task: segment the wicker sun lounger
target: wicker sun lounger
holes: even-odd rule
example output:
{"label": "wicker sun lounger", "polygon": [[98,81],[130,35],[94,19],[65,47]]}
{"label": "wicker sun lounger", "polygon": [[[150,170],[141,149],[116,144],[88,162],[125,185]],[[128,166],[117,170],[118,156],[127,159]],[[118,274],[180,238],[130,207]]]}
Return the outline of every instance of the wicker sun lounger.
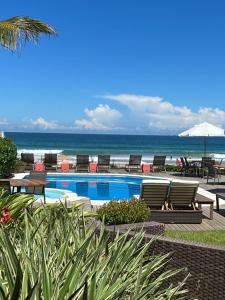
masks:
{"label": "wicker sun lounger", "polygon": [[172,182],[164,180],[144,180],[142,185],[140,198],[145,200],[150,209],[150,220],[163,223],[177,223],[200,224],[202,221],[202,210],[195,207],[195,203],[194,202],[198,187],[198,182],[182,181],[176,181]]}
{"label": "wicker sun lounger", "polygon": [[140,171],[141,169],[141,167],[142,155],[130,155],[129,162],[125,167],[126,170],[128,170],[128,172],[133,171]]}
{"label": "wicker sun lounger", "polygon": [[140,198],[144,200],[148,206],[148,207],[156,209],[167,209],[167,199],[170,182],[169,180],[157,180],[153,179],[155,180],[143,180],[141,188],[141,191]]}
{"label": "wicker sun lounger", "polygon": [[166,171],[165,160],[166,162],[166,156],[162,156],[154,155],[153,164],[152,166],[153,170],[154,173],[155,169],[159,170],[159,171],[163,170]]}
{"label": "wicker sun lounger", "polygon": [[77,172],[88,172],[89,170],[89,155],[77,155],[77,161],[76,166],[75,168]]}
{"label": "wicker sun lounger", "polygon": [[199,185],[199,181],[191,181],[173,180],[171,185],[170,188],[169,194],[168,201],[169,208],[173,209],[177,209],[181,208],[185,209],[191,209],[196,210],[195,201],[196,196]]}
{"label": "wicker sun lounger", "polygon": [[109,171],[110,167],[110,155],[98,155],[98,159],[97,170],[98,172],[103,171]]}
{"label": "wicker sun lounger", "polygon": [[28,170],[33,170],[34,168],[34,154],[32,153],[21,153],[21,160],[26,163],[25,169]]}
{"label": "wicker sun lounger", "polygon": [[48,170],[57,170],[57,154],[51,153],[45,153],[44,159],[45,169]]}

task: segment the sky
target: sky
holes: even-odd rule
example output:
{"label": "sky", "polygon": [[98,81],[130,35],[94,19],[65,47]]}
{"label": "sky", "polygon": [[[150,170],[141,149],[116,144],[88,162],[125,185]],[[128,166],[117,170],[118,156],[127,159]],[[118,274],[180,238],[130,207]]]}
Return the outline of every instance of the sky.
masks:
{"label": "sky", "polygon": [[55,28],[59,34],[55,37],[41,37],[39,45],[29,44],[15,54],[3,48],[0,49],[0,129],[7,131],[96,133],[139,134],[175,134],[196,124],[207,121],[225,128],[225,1],[221,0],[95,0],[47,0],[26,1],[8,0],[1,3],[1,20],[18,15],[32,17],[46,22]]}

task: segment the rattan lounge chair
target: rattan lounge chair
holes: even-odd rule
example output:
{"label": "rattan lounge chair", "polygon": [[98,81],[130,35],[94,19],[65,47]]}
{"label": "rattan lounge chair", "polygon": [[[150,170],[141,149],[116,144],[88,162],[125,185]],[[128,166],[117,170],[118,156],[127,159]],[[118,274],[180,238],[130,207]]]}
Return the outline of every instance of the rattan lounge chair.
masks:
{"label": "rattan lounge chair", "polygon": [[48,170],[57,170],[57,154],[51,153],[45,153],[44,159],[45,169]]}
{"label": "rattan lounge chair", "polygon": [[141,191],[140,198],[144,200],[148,206],[149,207],[155,209],[163,209],[161,210],[167,209],[167,199],[170,182],[169,180],[157,180],[153,179],[155,180],[143,180],[141,188]]}
{"label": "rattan lounge chair", "polygon": [[[26,187],[25,189],[25,193],[29,194],[42,195],[44,196],[44,204],[45,202],[45,186],[43,185],[39,185],[41,186],[30,187]],[[31,171],[29,177],[29,179],[34,179],[41,180],[45,181],[46,179],[47,173],[44,171]]]}
{"label": "rattan lounge chair", "polygon": [[170,187],[168,199],[168,205],[170,209],[174,210],[179,209],[183,209],[183,210],[187,209],[196,210],[195,201],[196,196],[199,185],[199,181],[191,181],[173,180]]}
{"label": "rattan lounge chair", "polygon": [[34,170],[34,154],[32,153],[21,153],[21,160],[26,163],[26,165],[25,169],[28,170]]}
{"label": "rattan lounge chair", "polygon": [[103,171],[107,171],[108,172],[110,168],[110,155],[98,155],[98,161],[97,168],[97,172]]}
{"label": "rattan lounge chair", "polygon": [[216,177],[219,185],[219,181],[221,174],[218,169],[214,168],[215,162],[214,160],[211,160],[209,161],[205,164],[204,173],[205,175],[206,173],[207,179],[207,184],[209,183],[209,179],[214,179],[213,184],[215,184],[216,179]]}
{"label": "rattan lounge chair", "polygon": [[75,167],[77,172],[81,171],[82,172],[88,172],[89,170],[89,155],[77,155],[77,160],[76,167]]}
{"label": "rattan lounge chair", "polygon": [[[203,178],[206,174],[207,176],[208,170],[208,168],[210,168],[212,164],[212,158],[210,157],[202,157],[201,166],[200,170],[201,169],[202,176]],[[215,160],[214,163],[215,165]]]}
{"label": "rattan lounge chair", "polygon": [[154,173],[155,169],[156,169],[160,171],[164,170],[165,172],[166,170],[165,162],[166,160],[166,156],[162,156],[154,155],[153,163],[152,168]]}
{"label": "rattan lounge chair", "polygon": [[128,170],[128,172],[135,171],[141,171],[141,165],[142,155],[130,155],[129,162],[125,167],[125,170]]}
{"label": "rattan lounge chair", "polygon": [[199,166],[197,162],[189,162],[187,159],[187,157],[181,157],[182,167],[182,168],[184,171],[183,175],[192,175],[197,176],[199,173]]}

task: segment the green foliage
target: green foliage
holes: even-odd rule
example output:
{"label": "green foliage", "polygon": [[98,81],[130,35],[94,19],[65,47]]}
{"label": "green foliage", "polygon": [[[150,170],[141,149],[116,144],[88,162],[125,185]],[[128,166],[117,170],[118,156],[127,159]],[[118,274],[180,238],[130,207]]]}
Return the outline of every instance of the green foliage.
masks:
{"label": "green foliage", "polygon": [[165,236],[166,236],[183,240],[187,240],[199,243],[203,243],[207,244],[224,246],[225,248],[225,230],[219,230],[199,231],[182,231],[170,230],[166,230],[165,232]]}
{"label": "green foliage", "polygon": [[22,46],[27,42],[32,42],[37,43],[41,34],[51,35],[55,35],[56,31],[52,27],[45,23],[28,17],[17,16],[6,20],[0,21],[0,45],[1,45],[14,51]]}
{"label": "green foliage", "polygon": [[11,219],[15,221],[24,214],[26,208],[29,208],[31,205],[35,200],[31,195],[23,194],[16,194],[8,195],[8,193],[2,189],[0,191],[0,215],[2,216],[3,213],[5,208],[8,208],[10,211]]}
{"label": "green foliage", "polygon": [[85,220],[77,209],[72,210],[72,216],[68,216],[67,207],[57,210],[53,209],[44,209],[32,216],[28,212],[24,217],[23,222],[7,230],[0,226],[0,289],[1,299],[34,299],[55,300],[59,299],[88,300],[137,300],[152,299],[156,300],[183,299],[186,292],[183,288],[184,282],[171,285],[166,290],[164,286],[180,271],[164,271],[169,255],[155,256],[149,256],[148,251],[151,243],[145,243],[144,233],[140,232],[128,240],[128,233],[120,235],[119,234],[112,240],[102,227],[97,235],[93,226],[87,226]]}
{"label": "green foliage", "polygon": [[99,220],[105,220],[106,224],[125,224],[141,222],[145,221],[149,219],[150,213],[149,209],[144,201],[135,199],[130,199],[132,200],[120,201],[111,201],[107,203],[102,206],[97,210]]}
{"label": "green foliage", "polygon": [[10,176],[14,170],[16,161],[17,154],[17,150],[16,146],[10,139],[4,138],[0,138],[0,176],[4,178],[6,178]]}
{"label": "green foliage", "polygon": [[23,161],[19,159],[17,159],[15,165],[15,172],[17,173],[24,172],[26,165],[27,165],[26,162]]}
{"label": "green foliage", "polygon": [[166,170],[170,172],[181,172],[182,168],[181,166],[173,165],[166,165]]}

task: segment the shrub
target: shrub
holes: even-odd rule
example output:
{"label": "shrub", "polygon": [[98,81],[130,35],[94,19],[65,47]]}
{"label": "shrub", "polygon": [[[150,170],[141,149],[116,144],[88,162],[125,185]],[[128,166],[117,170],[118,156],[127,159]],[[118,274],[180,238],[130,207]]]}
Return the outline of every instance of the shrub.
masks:
{"label": "shrub", "polygon": [[145,202],[141,200],[131,199],[132,200],[120,201],[111,201],[107,203],[102,206],[97,210],[98,218],[101,220],[105,219],[106,224],[125,224],[141,222],[145,221],[149,218],[150,214],[150,212]]}
{"label": "shrub", "polygon": [[19,159],[17,159],[15,165],[15,172],[18,173],[24,172],[26,165],[27,165],[26,162],[23,161]]}
{"label": "shrub", "polygon": [[68,217],[67,208],[58,211],[57,216],[50,210],[45,211],[45,220],[43,214],[32,215],[28,213],[24,215],[24,220],[19,224],[6,229],[0,225],[0,268],[1,272],[0,289],[0,299],[69,299],[78,300],[82,299],[111,300],[137,299],[141,300],[150,299],[184,299],[186,291],[182,290],[185,281],[172,284],[165,286],[179,271],[164,270],[168,259],[168,255],[148,255],[151,242],[145,243],[145,237],[142,231],[128,239],[128,233],[111,237],[104,231],[104,227],[100,228],[100,232],[96,235],[94,226],[87,226],[84,218],[78,212],[74,212],[73,216]]}
{"label": "shrub", "polygon": [[181,166],[173,165],[166,165],[166,170],[170,172],[181,172],[182,171],[182,167]]}
{"label": "shrub", "polygon": [[0,176],[4,178],[5,177],[6,178],[10,176],[14,170],[16,161],[17,153],[17,149],[15,144],[10,140],[6,138],[0,138]]}

